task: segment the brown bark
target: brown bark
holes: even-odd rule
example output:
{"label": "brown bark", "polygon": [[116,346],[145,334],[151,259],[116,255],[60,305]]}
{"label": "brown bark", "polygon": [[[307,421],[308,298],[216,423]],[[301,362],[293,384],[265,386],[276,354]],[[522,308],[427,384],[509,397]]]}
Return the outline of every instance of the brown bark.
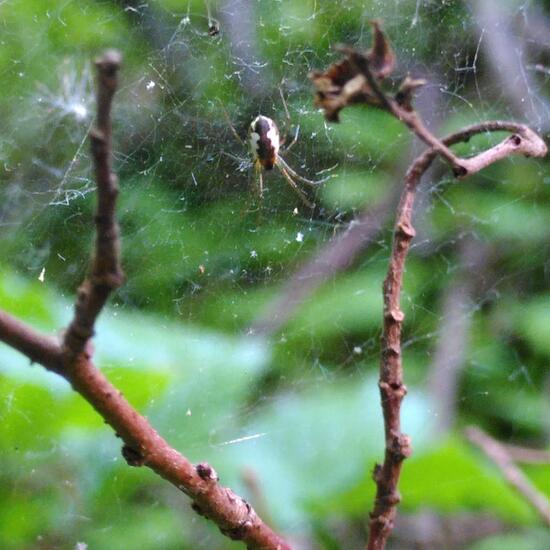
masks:
{"label": "brown bark", "polygon": [[95,322],[111,293],[123,284],[124,276],[119,260],[120,252],[119,229],[115,214],[118,191],[117,178],[112,172],[112,138],[111,111],[112,101],[117,87],[118,73],[121,61],[119,52],[109,51],[96,61],[98,78],[97,89],[97,115],[95,128],[90,132],[91,148],[94,164],[97,189],[97,208],[95,217],[96,233],[95,251],[91,266],[90,274],[78,290],[74,317],[65,334],[64,344],[67,350],[75,357],[82,352],[88,341],[93,336]]}
{"label": "brown bark", "polygon": [[222,533],[232,539],[244,541],[251,550],[290,550],[290,545],[262,521],[248,502],[220,484],[215,470],[207,463],[194,465],[167,443],[93,364],[91,339],[94,333],[95,322],[112,291],[122,284],[124,277],[120,263],[119,230],[115,215],[118,190],[115,176],[111,172],[112,152],[111,105],[116,88],[120,58],[119,53],[110,51],[96,61],[98,79],[96,127],[90,134],[97,186],[96,243],[89,276],[79,288],[74,317],[67,330],[62,344],[40,334],[12,316],[0,311],[0,339],[46,368],[63,376],[94,408],[124,442],[122,453],[129,465],[148,467],[192,498],[192,508],[199,514],[215,522]]}
{"label": "brown bark", "polygon": [[[397,505],[400,501],[400,496],[397,488],[403,460],[412,453],[410,438],[401,432],[400,417],[401,404],[407,390],[404,384],[401,354],[401,329],[405,317],[400,306],[400,300],[405,262],[415,231],[412,224],[412,215],[417,186],[434,159],[441,151],[438,146],[426,151],[415,160],[407,172],[405,179],[405,184],[397,211],[392,249],[388,271],[383,287],[384,313],[379,384],[385,425],[385,453],[383,465],[375,465],[373,476],[377,486],[374,508],[370,515],[368,550],[382,550],[393,528]],[[545,156],[546,146],[540,137],[525,126],[509,122],[492,121],[466,128],[441,140],[446,148],[461,141],[467,141],[474,135],[482,132],[503,131],[514,132],[511,136],[488,150],[468,159],[459,159],[460,165],[466,167],[468,176],[513,153],[528,156]]]}

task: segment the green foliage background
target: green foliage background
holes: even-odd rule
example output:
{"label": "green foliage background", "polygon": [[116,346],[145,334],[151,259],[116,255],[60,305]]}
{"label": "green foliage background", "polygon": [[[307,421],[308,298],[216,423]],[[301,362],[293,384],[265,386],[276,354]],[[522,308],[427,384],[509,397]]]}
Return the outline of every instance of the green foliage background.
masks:
{"label": "green foliage background", "polygon": [[[443,133],[486,118],[515,116],[480,58],[469,72],[479,44],[479,30],[466,2],[280,0],[245,2],[239,27],[229,16],[228,2],[210,2],[211,15],[220,22],[220,35],[209,36],[205,2],[165,0],[146,3],[83,0],[9,0],[0,3],[1,138],[0,150],[0,306],[53,335],[71,319],[73,292],[85,274],[93,235],[94,186],[85,138],[94,113],[91,59],[107,46],[122,50],[125,61],[115,107],[116,170],[120,177],[123,262],[128,280],[101,317],[95,340],[97,363],[168,441],[194,461],[210,460],[225,483],[251,500],[279,530],[323,548],[352,548],[352,531],[364,529],[374,490],[369,472],[382,455],[382,423],[376,384],[381,312],[381,285],[389,253],[391,220],[353,267],[324,284],[270,340],[247,336],[247,329],[282,288],[286,279],[367,205],[379,203],[395,188],[416,147],[405,129],[383,113],[359,108],[344,111],[341,125],[328,127],[313,106],[307,73],[335,60],[334,43],[369,44],[369,18],[381,17],[399,58],[398,77],[410,70],[430,77],[431,105],[423,110],[430,124]],[[403,410],[405,431],[413,437],[415,453],[403,469],[401,513],[415,514],[427,509],[450,518],[469,512],[487,514],[501,521],[509,531],[473,544],[472,549],[547,548],[550,540],[531,508],[509,488],[495,468],[463,438],[462,427],[478,423],[501,440],[537,447],[548,446],[548,362],[550,358],[549,228],[550,178],[546,162],[513,158],[456,185],[440,166],[432,176],[437,185],[424,191],[417,222],[419,236],[408,263],[403,301],[407,313],[404,362],[409,391]],[[185,497],[146,470],[128,468],[120,454],[120,442],[89,407],[65,383],[2,345],[0,349],[0,548],[74,548],[79,541],[91,548],[238,548],[190,511]],[[463,313],[470,322],[454,427],[449,433],[438,434],[428,376],[445,318],[444,295],[469,268],[461,264],[461,247],[466,240],[476,243],[486,257]],[[331,178],[315,196],[321,210],[310,216],[278,174],[269,175],[264,203],[258,201],[243,147],[233,137],[227,119],[243,137],[248,122],[260,112],[284,124],[285,113],[279,90],[285,95],[293,129],[300,125],[300,140],[286,159],[297,171],[311,176],[332,166]],[[524,468],[537,487],[550,498],[550,466]],[[257,477],[265,502],[249,492],[245,471]],[[254,37],[254,47],[245,49],[237,32]],[[464,149],[463,153],[488,145],[484,136]]]}

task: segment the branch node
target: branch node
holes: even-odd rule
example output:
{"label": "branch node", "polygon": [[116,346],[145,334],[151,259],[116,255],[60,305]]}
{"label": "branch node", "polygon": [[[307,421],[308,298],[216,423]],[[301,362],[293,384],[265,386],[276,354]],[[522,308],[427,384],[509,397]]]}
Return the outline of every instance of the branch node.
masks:
{"label": "branch node", "polygon": [[100,73],[106,76],[110,77],[114,76],[120,67],[122,61],[122,57],[119,51],[112,49],[107,50],[99,57],[94,61],[95,65]]}
{"label": "branch node", "polygon": [[387,532],[391,532],[393,529],[393,524],[394,526],[393,520],[389,518],[382,514],[370,513],[370,525],[377,524],[380,526],[383,531]]}
{"label": "branch node", "polygon": [[407,387],[403,383],[399,381],[391,382],[391,383],[384,381],[380,380],[378,385],[386,400],[393,399],[403,399],[407,393]]}
{"label": "branch node", "polygon": [[397,323],[401,323],[403,322],[405,318],[405,314],[398,308],[395,308],[385,311],[385,315],[386,319],[391,320],[392,320]]}
{"label": "branch node", "polygon": [[395,231],[396,235],[402,239],[411,240],[416,236],[416,232],[413,226],[407,221],[400,221],[397,225]]}
{"label": "branch node", "polygon": [[377,499],[382,504],[386,507],[394,507],[398,505],[401,501],[401,496],[399,491],[395,490]]}
{"label": "branch node", "polygon": [[123,444],[121,451],[123,457],[126,461],[129,466],[136,467],[142,467],[145,463],[145,458],[143,454],[139,451],[127,444]]}
{"label": "branch node", "polygon": [[105,133],[98,128],[94,127],[89,131],[89,135],[92,143],[93,151],[95,153],[99,152],[106,144],[106,138]]}
{"label": "branch node", "polygon": [[118,270],[114,272],[107,272],[100,275],[91,276],[90,279],[93,285],[97,288],[103,288],[108,291],[114,290],[120,287],[124,282],[125,277],[121,270]]}
{"label": "branch node", "polygon": [[517,134],[514,134],[509,137],[509,141],[514,145],[517,147],[521,145],[522,141],[521,137]]}
{"label": "branch node", "polygon": [[454,165],[452,168],[453,175],[458,179],[462,179],[469,175],[469,171],[468,170],[465,166],[461,165]]}
{"label": "branch node", "polygon": [[241,540],[245,538],[247,531],[254,525],[248,520],[243,520],[238,526],[234,527],[224,528],[220,527],[220,531],[229,538],[233,540]]}
{"label": "branch node", "polygon": [[390,356],[399,357],[401,354],[401,350],[399,344],[395,344],[391,343],[393,344],[388,344],[383,350],[383,352],[386,357]]}
{"label": "branch node", "polygon": [[198,475],[201,479],[210,483],[215,483],[219,481],[219,477],[216,471],[208,463],[204,462],[196,465],[195,469]]}
{"label": "branch node", "polygon": [[88,297],[90,292],[90,285],[88,280],[86,280],[78,287],[77,292],[77,300],[79,301],[83,301],[87,300]]}
{"label": "branch node", "polygon": [[412,454],[412,442],[410,436],[400,433],[398,434],[393,434],[388,450],[394,457],[395,461],[401,461],[411,456]]}

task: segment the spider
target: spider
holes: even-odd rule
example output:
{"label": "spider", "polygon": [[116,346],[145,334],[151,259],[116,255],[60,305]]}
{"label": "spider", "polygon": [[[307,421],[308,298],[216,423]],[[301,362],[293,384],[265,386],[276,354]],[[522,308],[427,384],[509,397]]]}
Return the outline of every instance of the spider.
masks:
{"label": "spider", "polygon": [[[315,181],[306,178],[300,175],[288,165],[281,155],[281,141],[279,129],[272,119],[263,115],[258,115],[250,124],[248,132],[248,147],[252,156],[253,165],[258,178],[260,199],[263,199],[263,170],[269,171],[276,167],[287,182],[307,207],[312,209],[315,205],[311,202],[297,184],[295,180],[311,186],[316,186],[325,182],[328,178]],[[286,153],[297,142],[299,133],[299,125],[292,141],[285,149]],[[239,142],[246,148],[244,143],[228,120],[231,130]]]}

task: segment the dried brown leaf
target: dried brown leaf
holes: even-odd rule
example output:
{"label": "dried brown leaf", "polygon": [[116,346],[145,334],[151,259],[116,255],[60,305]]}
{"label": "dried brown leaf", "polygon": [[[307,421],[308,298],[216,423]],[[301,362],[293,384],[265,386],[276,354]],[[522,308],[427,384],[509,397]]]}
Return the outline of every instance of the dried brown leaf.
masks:
{"label": "dried brown leaf", "polygon": [[368,52],[362,52],[346,46],[336,48],[346,55],[345,59],[329,66],[325,72],[315,71],[310,74],[315,90],[314,104],[324,110],[326,120],[335,122],[339,122],[339,112],[347,105],[362,103],[376,106],[380,106],[380,97],[374,92],[367,79],[366,73],[370,72],[375,79],[382,80],[391,73],[395,65],[395,56],[391,47],[381,29],[378,21],[373,21],[373,46]]}
{"label": "dried brown leaf", "polygon": [[339,111],[347,105],[358,103],[375,103],[376,99],[364,76],[358,73],[354,65],[347,58],[330,66],[325,73],[318,71],[311,73],[310,77],[316,89],[314,104],[324,110],[326,119],[335,122],[339,122]]}
{"label": "dried brown leaf", "polygon": [[381,28],[380,21],[374,20],[370,22],[373,27],[373,45],[371,50],[367,54],[371,71],[376,78],[380,80],[388,77],[394,70],[396,63],[396,58],[392,48]]}

